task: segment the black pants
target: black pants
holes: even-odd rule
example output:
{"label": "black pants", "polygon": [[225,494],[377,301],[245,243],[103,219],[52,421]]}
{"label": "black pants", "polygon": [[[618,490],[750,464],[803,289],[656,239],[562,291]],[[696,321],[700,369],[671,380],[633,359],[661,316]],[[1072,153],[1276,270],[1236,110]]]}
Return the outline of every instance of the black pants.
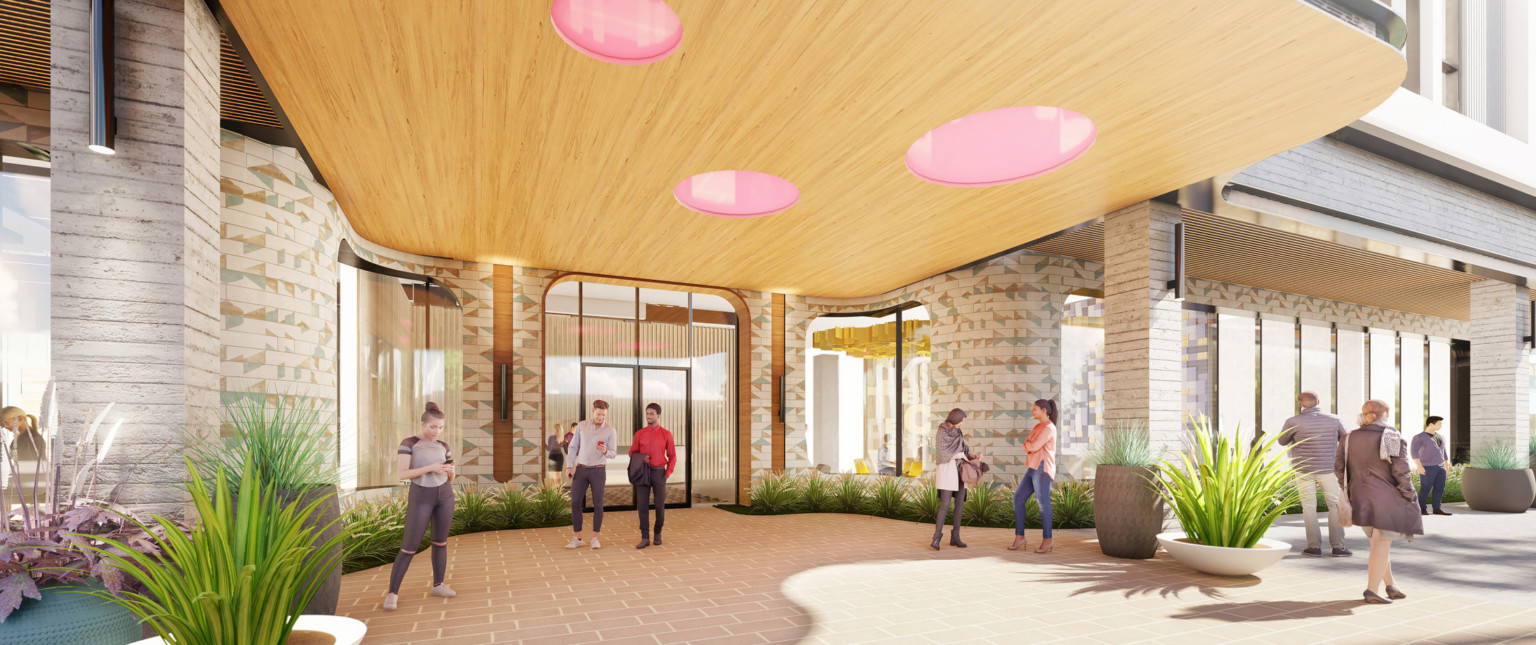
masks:
{"label": "black pants", "polygon": [[636,485],[636,502],[639,515],[639,527],[643,538],[648,538],[651,534],[648,508],[654,499],[656,521],[654,534],[659,535],[663,528],[665,512],[666,482],[666,467],[647,467],[647,480]]}
{"label": "black pants", "polygon": [[952,530],[957,531],[961,524],[964,500],[966,494],[965,485],[962,481],[958,486],[958,491],[939,490],[938,493],[940,502],[939,511],[936,518],[935,536],[941,534],[951,502],[953,502],[953,509]]}
{"label": "black pants", "polygon": [[433,579],[434,585],[443,583],[446,571],[446,547],[437,544],[447,542],[455,505],[454,490],[449,482],[436,487],[425,487],[411,483],[409,490],[402,549],[397,554],[391,574],[389,593],[397,593],[411,561],[425,534],[430,522],[431,528]]}
{"label": "black pants", "polygon": [[593,533],[600,533],[603,520],[604,495],[606,480],[605,468],[576,465],[571,486],[571,502],[573,526],[574,532],[579,533],[583,530],[583,509],[587,489],[591,489],[594,503],[593,522]]}

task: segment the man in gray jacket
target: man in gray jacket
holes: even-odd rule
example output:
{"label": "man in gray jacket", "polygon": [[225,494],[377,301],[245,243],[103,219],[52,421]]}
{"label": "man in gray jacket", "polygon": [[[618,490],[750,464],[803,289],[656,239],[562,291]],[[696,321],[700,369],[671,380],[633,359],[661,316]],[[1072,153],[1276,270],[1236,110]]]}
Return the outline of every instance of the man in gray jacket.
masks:
{"label": "man in gray jacket", "polygon": [[1340,488],[1333,469],[1337,447],[1348,431],[1338,417],[1320,411],[1318,395],[1307,390],[1298,396],[1301,413],[1285,421],[1284,430],[1277,441],[1280,446],[1291,446],[1290,453],[1298,473],[1297,485],[1300,496],[1308,544],[1303,553],[1312,556],[1322,556],[1316,504],[1316,491],[1318,484],[1322,485],[1328,510],[1329,538],[1333,557],[1345,557],[1353,554],[1345,545],[1343,526],[1339,525],[1338,504]]}

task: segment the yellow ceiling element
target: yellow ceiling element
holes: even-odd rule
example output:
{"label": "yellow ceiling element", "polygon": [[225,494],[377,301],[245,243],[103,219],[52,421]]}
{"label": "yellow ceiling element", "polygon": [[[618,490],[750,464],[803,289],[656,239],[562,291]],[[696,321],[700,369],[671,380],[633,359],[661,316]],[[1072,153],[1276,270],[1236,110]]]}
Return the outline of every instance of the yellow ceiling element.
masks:
{"label": "yellow ceiling element", "polygon": [[[840,352],[856,358],[875,359],[894,358],[896,354],[897,338],[896,321],[865,327],[839,327],[813,333],[813,347],[818,350]],[[909,320],[902,322],[904,334],[903,356],[929,356],[931,351],[931,341],[929,333],[929,320]]]}
{"label": "yellow ceiling element", "polygon": [[[669,0],[684,25],[683,41],[671,58],[645,66],[620,66],[593,60],[565,44],[550,25],[549,2],[425,2],[401,0],[222,0],[230,20],[359,234],[385,246],[413,253],[615,276],[826,297],[858,297],[883,293],[1288,149],[1343,127],[1379,105],[1399,84],[1407,68],[1402,53],[1298,0],[1101,0],[1075,3],[1056,0]],[[959,188],[924,183],[905,168],[904,154],[926,131],[979,111],[1027,105],[1060,106],[1086,115],[1098,125],[1098,141],[1079,160],[1045,176],[1001,187]],[[756,170],[789,179],[802,191],[799,204],[780,215],[740,221],[700,215],[675,203],[673,187],[693,174],[726,169]]]}

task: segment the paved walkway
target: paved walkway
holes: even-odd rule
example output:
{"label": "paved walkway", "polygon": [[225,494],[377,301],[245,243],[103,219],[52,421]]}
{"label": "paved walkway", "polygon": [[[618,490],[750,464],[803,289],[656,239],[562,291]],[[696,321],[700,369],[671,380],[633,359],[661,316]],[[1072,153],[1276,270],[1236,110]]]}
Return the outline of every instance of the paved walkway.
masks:
{"label": "paved walkway", "polygon": [[[1405,590],[1410,587],[1485,599],[1495,592],[1499,601],[1536,609],[1536,510],[1520,514],[1491,513],[1474,511],[1459,503],[1444,506],[1453,516],[1424,516],[1426,536],[1416,537],[1412,544],[1396,544],[1392,547],[1393,573]],[[1270,537],[1290,542],[1294,549],[1281,565],[1341,575],[1359,580],[1363,589],[1367,566],[1368,540],[1359,529],[1346,529],[1346,544],[1357,553],[1351,558],[1307,557],[1299,554],[1306,546],[1304,524],[1299,515],[1282,518],[1269,533]],[[1327,529],[1325,524],[1319,528],[1326,551]]]}
{"label": "paved walkway", "polygon": [[[568,529],[543,529],[474,534],[451,539],[449,583],[460,593],[456,599],[429,598],[430,560],[418,557],[407,579],[397,613],[378,610],[387,584],[387,566],[344,576],[341,612],[369,623],[368,643],[647,643],[1006,643],[1274,643],[1438,643],[1449,645],[1536,641],[1536,610],[1498,594],[1463,595],[1418,585],[1399,567],[1409,599],[1386,607],[1360,604],[1364,572],[1319,572],[1307,561],[1290,562],[1246,579],[1223,579],[1196,574],[1163,555],[1149,561],[1116,560],[1099,554],[1091,531],[1059,531],[1054,554],[1005,551],[1012,530],[965,528],[969,549],[928,550],[929,527],[873,517],[820,514],[750,518],[711,508],[669,511],[665,546],[636,551],[637,525],[632,512],[608,516],[603,550],[563,551]],[[1363,567],[1363,556],[1347,563]]]}

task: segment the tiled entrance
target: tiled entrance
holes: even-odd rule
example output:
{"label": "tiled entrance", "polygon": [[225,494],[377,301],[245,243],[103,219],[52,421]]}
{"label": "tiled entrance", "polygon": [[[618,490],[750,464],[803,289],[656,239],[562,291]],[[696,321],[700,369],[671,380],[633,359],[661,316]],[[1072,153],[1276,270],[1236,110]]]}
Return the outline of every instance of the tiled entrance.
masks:
{"label": "tiled entrance", "polygon": [[388,567],[350,574],[343,582],[342,612],[369,623],[368,643],[647,643],[885,642],[890,643],[1022,642],[1149,643],[1390,643],[1415,642],[1456,644],[1536,641],[1536,609],[1471,595],[1436,592],[1410,583],[1414,575],[1399,568],[1400,585],[1411,597],[1390,606],[1365,606],[1358,601],[1364,575],[1337,575],[1286,565],[1243,580],[1198,575],[1163,555],[1151,561],[1120,561],[1100,555],[1089,531],[1058,531],[1056,552],[1048,555],[1005,551],[1011,530],[966,528],[962,534],[971,547],[933,552],[926,546],[932,527],[880,518],[826,514],[751,518],[712,508],[669,511],[665,546],[636,551],[637,521],[632,511],[606,517],[603,550],[564,551],[568,529],[541,529],[467,535],[451,539],[449,582],[460,594],[452,600],[426,596],[431,566],[425,556],[413,563],[397,613],[378,610],[388,578]]}

